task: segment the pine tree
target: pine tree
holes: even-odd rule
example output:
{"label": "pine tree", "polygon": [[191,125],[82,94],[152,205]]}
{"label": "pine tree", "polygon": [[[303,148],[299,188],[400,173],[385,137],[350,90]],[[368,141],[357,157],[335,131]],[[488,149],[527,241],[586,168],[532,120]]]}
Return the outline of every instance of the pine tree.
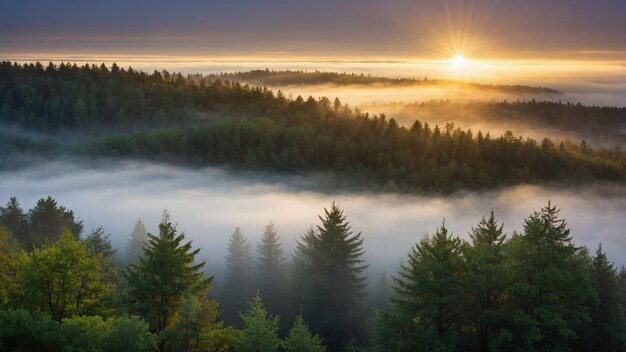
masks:
{"label": "pine tree", "polygon": [[476,227],[470,232],[471,246],[466,246],[464,253],[466,262],[467,272],[465,279],[465,288],[470,298],[470,315],[476,332],[479,351],[490,351],[491,337],[498,333],[493,323],[500,307],[503,295],[510,282],[510,275],[506,266],[505,243],[506,236],[503,231],[503,225],[498,223],[492,210],[488,219],[482,218]]}
{"label": "pine tree", "polygon": [[85,239],[87,249],[94,255],[101,254],[107,260],[111,260],[116,251],[113,247],[110,238],[110,234],[105,235],[103,225],[91,231],[91,232]]}
{"label": "pine tree", "polygon": [[313,335],[301,315],[298,315],[291,330],[282,343],[282,347],[285,352],[325,352],[326,350],[322,343],[321,338],[317,335]]}
{"label": "pine tree", "polygon": [[310,323],[314,331],[318,331],[331,350],[339,350],[349,341],[353,339],[360,339],[362,335],[362,321],[364,316],[363,301],[365,294],[364,290],[366,278],[362,274],[367,267],[361,258],[364,253],[361,233],[353,234],[342,210],[333,202],[330,209],[324,209],[325,215],[319,217],[322,223],[313,234],[302,236],[299,251],[304,258],[300,259],[307,277],[311,282],[305,295],[303,307],[304,315]]}
{"label": "pine tree", "polygon": [[462,285],[464,266],[462,255],[464,244],[459,238],[449,233],[443,223],[432,237],[426,236],[412,248],[408,255],[407,263],[402,265],[394,286],[396,297],[392,300],[393,313],[385,323],[395,327],[379,329],[392,336],[378,336],[379,342],[389,349],[404,351],[454,350],[459,343],[464,303],[464,293]]}
{"label": "pine tree", "polygon": [[129,236],[127,247],[127,259],[128,263],[136,263],[141,255],[143,254],[143,248],[146,244],[148,239],[146,229],[144,224],[141,219],[138,219],[135,224],[133,229]]}
{"label": "pine tree", "polygon": [[590,311],[593,343],[592,349],[598,351],[623,351],[626,343],[624,332],[623,307],[620,306],[620,288],[619,276],[616,269],[608,259],[600,244],[591,263],[592,275],[598,300],[596,306]]}
{"label": "pine tree", "polygon": [[83,229],[83,225],[82,221],[76,221],[73,212],[67,209],[63,206],[58,206],[56,200],[48,196],[37,201],[36,205],[29,213],[29,218],[31,237],[29,243],[26,243],[28,250],[33,246],[40,246],[45,243],[51,243],[57,241],[64,229],[68,229],[73,236],[78,239]]}
{"label": "pine tree", "polygon": [[244,310],[247,305],[247,300],[254,296],[252,269],[253,271],[252,257],[250,245],[238,226],[230,238],[228,246],[228,253],[226,258],[227,274],[226,281],[221,302],[224,304],[224,320],[228,325],[239,326],[238,313]]}
{"label": "pine tree", "polygon": [[251,352],[268,352],[277,351],[280,345],[280,340],[278,336],[278,326],[280,317],[276,316],[269,316],[260,297],[257,295],[253,300],[249,302],[249,310],[241,314],[241,318],[244,322],[243,334],[240,347],[242,351]]}
{"label": "pine tree", "polygon": [[282,246],[274,224],[270,221],[266,227],[261,242],[257,245],[258,259],[258,275],[260,295],[263,300],[266,304],[268,311],[275,314],[280,313],[279,309],[284,303],[283,291],[285,283],[285,266]]}
{"label": "pine tree", "polygon": [[505,339],[500,342],[499,349],[517,349],[532,350],[537,349],[558,351],[565,350],[574,343],[577,331],[584,331],[589,322],[588,302],[593,298],[593,288],[588,267],[588,257],[581,249],[573,245],[569,230],[564,220],[558,217],[559,210],[550,203],[539,212],[534,212],[525,221],[523,235],[514,235],[509,244],[513,262],[512,271],[512,285],[507,290],[507,305],[511,308],[506,322],[507,328],[500,333]]}
{"label": "pine tree", "polygon": [[[130,311],[139,314],[148,321],[153,332],[159,333],[169,326],[171,318],[178,308],[187,293],[193,293],[204,292],[210,284],[213,278],[203,279],[202,269],[205,263],[194,263],[199,249],[192,250],[192,242],[183,242],[185,238],[184,233],[178,233],[174,225],[170,221],[169,216],[165,211],[159,227],[160,231],[158,237],[148,233],[148,242],[144,249],[144,253],[137,264],[131,264],[123,273],[128,285],[127,296]],[[159,345],[160,350],[164,350],[165,342],[161,341]]]}

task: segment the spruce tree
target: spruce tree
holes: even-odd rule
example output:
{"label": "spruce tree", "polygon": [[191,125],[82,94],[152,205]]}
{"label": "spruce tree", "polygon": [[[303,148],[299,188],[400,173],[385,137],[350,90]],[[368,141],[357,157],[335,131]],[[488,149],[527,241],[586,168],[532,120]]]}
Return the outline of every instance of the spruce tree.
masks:
{"label": "spruce tree", "polygon": [[326,350],[322,343],[321,338],[317,335],[313,335],[301,315],[298,315],[291,330],[282,343],[282,347],[285,352],[325,352]]}
{"label": "spruce tree", "polygon": [[270,221],[266,227],[261,240],[257,247],[258,259],[258,287],[260,291],[260,295],[266,305],[268,311],[274,314],[283,313],[279,310],[284,304],[283,300],[284,298],[283,293],[285,282],[285,260],[281,243],[274,224]]}
{"label": "spruce tree", "polygon": [[253,268],[251,249],[249,243],[243,234],[240,228],[237,227],[230,238],[228,246],[228,253],[226,259],[227,274],[225,286],[223,287],[222,298],[224,309],[224,320],[227,324],[235,326],[241,326],[238,317],[240,312],[246,308],[248,300],[254,296],[254,286],[252,282],[253,278],[252,272]]}
{"label": "spruce tree", "polygon": [[503,295],[510,282],[510,274],[507,268],[505,248],[505,242],[506,236],[503,231],[503,225],[498,223],[492,210],[488,219],[482,218],[476,227],[470,231],[471,246],[466,246],[464,253],[466,262],[467,272],[465,279],[465,289],[470,298],[469,311],[470,319],[477,336],[476,343],[479,350],[485,352],[490,350],[492,336],[498,334],[497,328],[493,322],[496,318],[503,299]]}
{"label": "spruce tree", "polygon": [[[205,292],[213,278],[203,279],[202,269],[205,262],[195,263],[199,249],[192,250],[192,241],[184,242],[184,233],[179,233],[174,225],[170,221],[169,216],[165,211],[159,227],[159,236],[148,234],[148,242],[144,249],[144,253],[137,264],[132,264],[123,272],[128,286],[127,295],[127,301],[131,312],[139,314],[147,320],[153,332],[159,333],[169,326],[171,318],[178,309],[186,294],[191,293]],[[160,350],[164,350],[165,342],[161,341],[159,345]]]}
{"label": "spruce tree", "polygon": [[132,231],[129,236],[128,240],[127,249],[127,263],[136,263],[141,255],[143,254],[143,248],[146,244],[148,239],[146,229],[144,224],[141,219],[138,219],[135,224]]}
{"label": "spruce tree", "polygon": [[464,266],[462,255],[464,244],[458,237],[451,234],[443,223],[432,237],[426,236],[412,248],[408,255],[407,262],[402,265],[394,284],[395,296],[392,300],[393,313],[382,321],[389,326],[379,329],[383,334],[378,336],[379,342],[388,349],[402,351],[427,350],[453,350],[459,346],[464,302],[464,291],[462,285]]}
{"label": "spruce tree", "polygon": [[319,217],[321,223],[315,232],[302,237],[299,249],[299,255],[304,257],[299,260],[310,283],[305,294],[303,308],[304,315],[310,323],[313,330],[319,333],[327,344],[330,350],[338,350],[351,340],[359,340],[362,336],[362,323],[364,316],[363,300],[365,295],[365,279],[363,272],[367,267],[361,258],[364,253],[361,233],[354,234],[342,210],[333,202],[330,209],[324,209],[324,215]]}
{"label": "spruce tree", "polygon": [[103,226],[101,226],[93,230],[85,239],[86,246],[89,251],[94,255],[98,254],[102,254],[103,258],[111,260],[116,251],[113,247],[110,238],[110,234],[105,234]]}
{"label": "spruce tree", "polygon": [[30,249],[30,241],[28,227],[28,219],[16,198],[17,197],[11,197],[5,207],[0,207],[0,225],[4,225],[13,237],[14,238]]}
{"label": "spruce tree", "polygon": [[590,310],[593,344],[591,349],[599,351],[623,351],[625,347],[626,339],[624,328],[623,309],[620,304],[620,287],[619,276],[616,269],[608,259],[600,244],[591,262],[592,276],[594,285],[598,300],[596,305]]}
{"label": "spruce tree", "polygon": [[241,351],[252,352],[269,352],[278,351],[280,344],[280,340],[278,336],[278,326],[280,317],[276,316],[272,317],[267,312],[260,297],[257,295],[253,300],[249,302],[249,309],[246,313],[241,313],[241,318],[244,322],[243,334],[240,347]]}

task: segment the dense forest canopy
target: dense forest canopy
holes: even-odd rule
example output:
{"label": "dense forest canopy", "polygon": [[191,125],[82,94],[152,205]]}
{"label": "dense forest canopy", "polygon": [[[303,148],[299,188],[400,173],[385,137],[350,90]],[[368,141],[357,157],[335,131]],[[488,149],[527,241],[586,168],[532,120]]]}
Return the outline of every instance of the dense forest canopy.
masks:
{"label": "dense forest canopy", "polygon": [[560,94],[557,90],[544,87],[535,87],[520,85],[502,85],[484,84],[452,80],[433,79],[425,78],[421,79],[409,78],[393,78],[352,73],[344,73],[317,71],[294,71],[284,70],[278,71],[266,69],[267,70],[255,70],[244,72],[225,73],[202,75],[189,75],[194,82],[210,82],[218,80],[224,80],[244,82],[253,85],[275,87],[295,85],[323,85],[327,84],[340,86],[357,85],[379,85],[397,87],[424,86],[455,86],[476,89],[482,91],[496,91],[504,93],[531,94]]}
{"label": "dense forest canopy", "polygon": [[[564,351],[623,351],[626,343],[626,270],[610,263],[601,245],[592,251],[574,244],[568,225],[551,202],[525,218],[520,232],[506,233],[493,210],[470,229],[468,241],[449,231],[445,223],[410,247],[396,274],[366,277],[363,243],[368,241],[368,231],[352,232],[347,213],[335,202],[323,210],[315,226],[301,225],[303,231],[294,254],[284,253],[281,235],[270,221],[254,252],[243,231],[235,228],[225,259],[229,269],[221,287],[215,287],[202,258],[202,249],[195,247],[165,210],[156,234],[149,234],[139,219],[128,237],[126,252],[113,248],[103,226],[85,236],[73,213],[50,197],[40,199],[30,211],[25,211],[14,196],[0,210],[0,331],[0,351],[256,351],[260,352],[289,351],[537,351],[546,349]],[[42,226],[51,230],[45,233],[37,232]],[[58,227],[59,222],[73,229]]]}
{"label": "dense forest canopy", "polygon": [[[322,172],[331,174],[355,187],[396,192],[450,192],[463,189],[486,189],[521,183],[577,183],[601,180],[623,182],[626,175],[625,153],[618,147],[594,148],[584,141],[578,144],[570,142],[555,143],[548,138],[538,141],[515,135],[509,131],[498,138],[480,131],[462,130],[450,122],[442,127],[415,120],[410,127],[401,126],[392,118],[353,111],[338,100],[303,98],[289,99],[268,89],[219,80],[197,83],[179,74],[154,72],[150,74],[128,68],[67,64],[18,64],[3,61],[0,65],[0,121],[30,131],[39,131],[44,135],[25,134],[7,128],[2,131],[1,151],[7,155],[29,153],[84,155],[162,160],[188,165],[228,165],[243,168],[299,173]],[[75,138],[53,138],[71,132]]]}

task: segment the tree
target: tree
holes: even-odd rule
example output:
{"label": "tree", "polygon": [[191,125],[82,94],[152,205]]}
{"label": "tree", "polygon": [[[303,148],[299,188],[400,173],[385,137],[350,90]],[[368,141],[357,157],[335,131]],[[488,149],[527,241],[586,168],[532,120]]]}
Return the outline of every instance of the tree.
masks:
{"label": "tree", "polygon": [[575,341],[577,331],[583,331],[588,328],[589,320],[588,304],[593,297],[593,287],[590,277],[588,259],[586,253],[572,243],[570,233],[564,220],[558,217],[559,210],[549,202],[547,206],[543,207],[540,212],[534,212],[524,221],[524,234],[514,235],[509,244],[513,262],[512,271],[512,284],[507,290],[508,319],[503,323],[508,326],[500,334],[499,348],[510,350],[542,350],[549,349],[555,351],[567,350]]}
{"label": "tree", "polygon": [[[16,197],[11,197],[7,203],[6,207],[0,207],[0,225],[4,225],[13,237],[23,244],[27,244],[29,242],[28,233],[28,219],[17,200]],[[31,248],[28,245],[27,248]]]}
{"label": "tree", "polygon": [[50,314],[54,320],[59,321],[67,317],[97,314],[108,311],[106,305],[113,294],[115,288],[113,284],[114,269],[104,263],[100,254],[94,255],[87,250],[83,241],[76,240],[74,235],[65,229],[57,243],[36,248],[28,257],[21,274],[20,282],[24,302],[29,308]]}
{"label": "tree", "polygon": [[325,352],[326,350],[322,343],[321,338],[317,335],[313,335],[301,315],[298,315],[288,335],[282,343],[282,348],[287,352]]}
{"label": "tree", "polygon": [[2,225],[0,225],[0,284],[0,306],[7,305],[10,300],[12,295],[17,291],[16,287],[16,283],[20,267],[20,260],[22,256],[22,250],[16,240],[11,237],[8,230]]}
{"label": "tree", "polygon": [[595,255],[592,259],[592,278],[598,300],[596,305],[590,311],[592,333],[590,335],[593,340],[591,349],[599,351],[623,351],[625,346],[626,341],[624,327],[623,307],[620,304],[620,295],[619,276],[614,266],[608,259],[600,244],[598,246]]}
{"label": "tree", "polygon": [[85,239],[86,246],[89,251],[94,255],[101,254],[105,260],[110,260],[117,251],[113,249],[112,244],[110,240],[110,234],[105,235],[103,225],[91,231],[91,232]]}
{"label": "tree", "polygon": [[58,206],[56,201],[49,195],[46,199],[42,198],[37,201],[36,205],[29,213],[30,228],[32,239],[26,244],[28,249],[34,246],[40,247],[42,244],[56,242],[65,228],[77,239],[78,239],[83,229],[83,221],[76,221],[73,212],[67,209],[63,206]]}
{"label": "tree", "polygon": [[143,249],[147,242],[148,238],[146,229],[144,224],[141,219],[138,219],[135,224],[133,229],[129,236],[127,248],[127,261],[130,263],[136,263],[138,259],[143,253]]}
{"label": "tree", "polygon": [[243,333],[240,347],[243,351],[250,352],[268,352],[277,351],[280,345],[280,340],[278,336],[278,332],[279,316],[270,317],[267,312],[260,297],[257,295],[253,300],[249,302],[249,309],[246,313],[241,313],[241,318],[244,322]]}
{"label": "tree", "polygon": [[394,327],[380,327],[379,331],[389,335],[378,336],[378,343],[391,350],[404,351],[454,350],[460,341],[460,327],[464,303],[463,299],[464,293],[462,287],[463,263],[462,252],[464,244],[459,238],[449,233],[443,223],[432,237],[426,236],[412,248],[408,255],[407,263],[402,265],[394,286],[396,298],[392,299],[393,311],[392,316],[387,316],[380,322]]}
{"label": "tree", "polygon": [[274,224],[270,221],[266,227],[261,240],[257,247],[258,257],[258,275],[260,294],[269,311],[275,314],[278,313],[284,302],[283,291],[285,283],[285,268],[283,252],[279,237],[275,228]]}
{"label": "tree", "polygon": [[[130,311],[137,313],[147,320],[153,332],[160,333],[170,325],[170,320],[188,292],[193,293],[204,292],[210,284],[213,278],[203,279],[202,269],[205,263],[194,263],[199,249],[192,250],[192,242],[184,242],[184,233],[178,233],[174,225],[170,221],[168,213],[164,212],[159,228],[159,236],[148,234],[148,242],[144,249],[144,253],[137,264],[131,264],[123,273],[128,286],[127,299]],[[162,339],[159,344],[159,348],[162,352],[165,345]]]}
{"label": "tree", "polygon": [[149,330],[149,325],[143,320],[136,316],[122,316],[107,319],[107,323],[111,328],[104,344],[105,351],[110,352],[146,352],[153,351],[156,347],[157,338]]}
{"label": "tree", "polygon": [[467,272],[465,278],[465,289],[469,297],[470,317],[473,324],[473,331],[476,331],[478,350],[485,352],[493,349],[491,336],[499,334],[494,322],[498,320],[498,312],[503,301],[503,295],[510,283],[510,273],[507,269],[505,246],[506,235],[503,231],[503,224],[498,224],[492,209],[488,219],[482,218],[476,227],[470,231],[471,245],[465,247],[464,254]]}
{"label": "tree", "polygon": [[247,300],[253,296],[252,274],[253,269],[250,245],[238,226],[229,239],[228,249],[228,253],[226,257],[226,264],[227,274],[222,301],[224,304],[224,320],[228,325],[238,326],[237,317],[239,313],[245,309]]}
{"label": "tree", "polygon": [[318,331],[331,350],[338,350],[351,339],[360,339],[362,332],[361,322],[364,316],[363,303],[365,283],[366,278],[362,274],[367,267],[361,258],[364,252],[361,233],[353,234],[342,210],[333,202],[330,209],[324,209],[324,216],[319,216],[322,223],[318,226],[316,232],[302,237],[299,247],[299,254],[304,257],[300,260],[311,283],[305,297],[303,310],[314,331]]}
{"label": "tree", "polygon": [[20,309],[15,310],[0,310],[0,351],[22,351],[45,352],[58,352],[62,351],[64,339],[59,322],[52,320],[48,315],[33,313]]}

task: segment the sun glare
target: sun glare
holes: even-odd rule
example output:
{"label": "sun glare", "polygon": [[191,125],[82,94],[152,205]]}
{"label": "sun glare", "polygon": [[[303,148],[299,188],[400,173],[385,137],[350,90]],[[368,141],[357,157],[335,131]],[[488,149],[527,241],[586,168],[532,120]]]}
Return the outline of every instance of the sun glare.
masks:
{"label": "sun glare", "polygon": [[464,56],[460,54],[456,54],[453,58],[452,60],[455,65],[462,65],[467,62],[467,60]]}

